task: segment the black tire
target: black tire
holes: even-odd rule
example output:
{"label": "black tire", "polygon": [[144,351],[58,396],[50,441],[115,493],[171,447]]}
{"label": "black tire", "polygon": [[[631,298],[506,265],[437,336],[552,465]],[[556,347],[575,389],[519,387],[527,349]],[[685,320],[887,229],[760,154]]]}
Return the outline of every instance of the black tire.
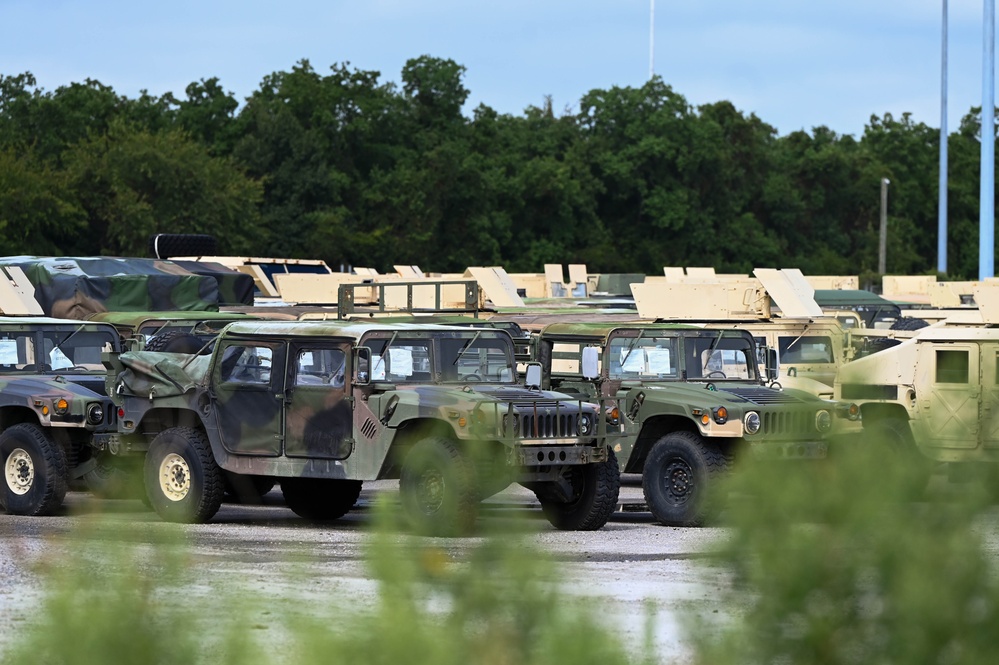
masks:
{"label": "black tire", "polygon": [[280,481],[281,489],[288,507],[299,516],[314,522],[326,522],[335,520],[347,514],[356,502],[362,487],[362,481],[346,480],[303,478],[282,478]]}
{"label": "black tire", "polygon": [[903,317],[896,320],[890,327],[891,330],[911,331],[927,327],[930,324],[925,320],[912,317]]}
{"label": "black tire", "polygon": [[582,531],[598,529],[605,525],[617,507],[620,488],[620,473],[615,453],[610,449],[608,460],[600,463],[575,466],[569,470],[567,477],[573,488],[574,498],[568,502],[555,498],[551,492],[541,489],[537,493],[545,517],[557,529]]}
{"label": "black tire", "polygon": [[208,352],[208,345],[198,337],[184,330],[171,330],[159,333],[148,340],[143,346],[143,350],[150,351],[192,354],[200,352],[204,354]]}
{"label": "black tire", "polygon": [[937,465],[921,453],[917,447],[908,421],[900,418],[874,418],[864,421],[863,440],[873,462],[887,465],[904,474],[905,486],[911,496],[905,498],[921,498]]}
{"label": "black tire", "polygon": [[680,431],[665,435],[653,445],[644,463],[643,476],[643,490],[646,502],[654,517],[664,525],[677,526],[700,526],[710,513],[707,492],[715,477],[727,468],[726,457],[720,449],[705,444],[704,439],[694,432]]}
{"label": "black tire", "polygon": [[475,469],[451,440],[441,437],[428,437],[417,442],[409,452],[402,467],[400,479],[400,496],[403,510],[409,523],[418,533],[436,536],[451,536],[468,534],[473,528],[478,512],[479,498],[475,480]]}
{"label": "black tire", "polygon": [[0,485],[0,502],[7,513],[15,515],[42,516],[55,514],[61,506],[68,488],[68,467],[65,453],[38,425],[23,423],[9,427],[0,434],[0,468],[3,474],[3,481]]}
{"label": "black tire", "polygon": [[150,236],[149,251],[152,257],[162,259],[168,259],[172,257],[191,257],[214,256],[218,254],[216,238],[212,235],[198,234],[163,234]]}
{"label": "black tire", "polygon": [[98,498],[118,500],[140,499],[148,505],[148,497],[146,496],[141,468],[134,464],[135,468],[125,468],[114,460],[108,453],[97,455],[96,466],[91,470],[85,473],[82,478],[89,492]]}
{"label": "black tire", "polygon": [[153,440],[146,455],[144,467],[144,477],[147,496],[154,511],[165,521],[188,523],[203,523],[212,518],[220,507],[223,495],[223,484],[222,473],[215,460],[207,437],[203,431],[186,427],[173,427],[162,432]]}
{"label": "black tire", "polygon": [[274,488],[277,483],[276,479],[266,476],[238,474],[223,471],[224,495],[222,500],[247,505],[258,505],[262,503],[262,498]]}

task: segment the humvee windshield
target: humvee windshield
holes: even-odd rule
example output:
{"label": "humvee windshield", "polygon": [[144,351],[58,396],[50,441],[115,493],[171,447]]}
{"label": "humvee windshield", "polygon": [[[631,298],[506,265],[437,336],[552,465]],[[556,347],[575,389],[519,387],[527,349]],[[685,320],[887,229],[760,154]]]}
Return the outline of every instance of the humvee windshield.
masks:
{"label": "humvee windshield", "polygon": [[695,336],[656,336],[656,330],[627,331],[628,336],[613,336],[609,343],[609,378],[622,380],[649,379],[665,380],[698,379],[722,380],[726,379],[757,380],[757,370],[754,346],[750,338],[736,331],[706,331]]}
{"label": "humvee windshield", "polygon": [[111,331],[84,330],[77,326],[66,326],[65,328],[0,330],[0,372],[21,372],[30,373],[64,371],[84,371],[105,372],[100,356],[103,350],[111,351],[117,348],[115,337]]}
{"label": "humvee windshield", "polygon": [[484,330],[463,332],[409,332],[368,338],[364,343],[372,351],[370,380],[398,383],[465,383],[472,382],[495,383],[512,383],[516,377],[511,339],[506,333]]}

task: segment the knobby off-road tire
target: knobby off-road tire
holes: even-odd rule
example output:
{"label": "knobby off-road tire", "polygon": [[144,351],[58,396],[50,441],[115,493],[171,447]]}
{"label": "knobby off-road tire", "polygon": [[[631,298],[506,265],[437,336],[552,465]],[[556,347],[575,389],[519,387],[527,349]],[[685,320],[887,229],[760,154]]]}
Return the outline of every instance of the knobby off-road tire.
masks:
{"label": "knobby off-road tire", "polygon": [[0,434],[0,463],[4,479],[0,486],[0,502],[7,513],[17,515],[42,516],[55,514],[61,506],[68,488],[68,473],[65,453],[38,425],[23,423],[9,427]]}
{"label": "knobby off-road tire", "polygon": [[710,513],[707,493],[718,477],[727,467],[726,457],[721,450],[705,443],[701,436],[694,432],[680,431],[665,435],[654,444],[647,457],[643,471],[643,490],[646,502],[654,517],[664,525],[677,526],[701,526]]}
{"label": "knobby off-road tire", "polygon": [[573,499],[568,502],[555,498],[551,492],[540,489],[536,492],[545,516],[555,528],[563,530],[595,530],[603,527],[617,508],[620,486],[620,473],[617,460],[613,451],[609,450],[609,459],[600,463],[574,466],[568,471],[566,476],[573,488]]}
{"label": "knobby off-road tire", "polygon": [[172,234],[164,233],[150,236],[149,247],[150,254],[155,258],[167,259],[171,257],[198,256],[213,256],[218,254],[216,238],[212,235],[200,234]]}
{"label": "knobby off-road tire", "polygon": [[207,351],[205,342],[189,332],[182,330],[169,330],[155,335],[144,344],[143,350],[150,351],[180,353],[192,354]]}
{"label": "knobby off-road tire", "polygon": [[83,475],[83,480],[89,492],[99,498],[117,500],[139,499],[148,505],[141,469],[138,465],[131,466],[124,468],[117,463],[109,453],[97,454],[96,466]]}
{"label": "knobby off-road tire", "polygon": [[324,522],[336,520],[349,512],[356,502],[361,490],[362,482],[354,480],[321,479],[309,478],[282,478],[280,482],[282,492],[289,508],[299,516],[314,522]]}
{"label": "knobby off-road tire", "polygon": [[239,474],[223,471],[223,486],[224,494],[223,501],[249,505],[258,505],[262,503],[263,496],[270,492],[277,483],[276,479],[266,476]]}
{"label": "knobby off-road tire", "polygon": [[869,450],[872,460],[891,468],[902,475],[903,489],[909,499],[917,500],[923,497],[930,479],[935,470],[936,464],[920,452],[916,444],[908,421],[901,418],[875,418],[864,421],[863,436],[863,443]]}
{"label": "knobby off-road tire", "polygon": [[144,466],[144,476],[147,496],[154,511],[164,520],[185,523],[203,523],[212,518],[220,507],[224,491],[222,473],[215,460],[207,437],[203,431],[186,427],[175,427],[163,431],[153,440],[147,453]]}
{"label": "knobby off-road tire", "polygon": [[444,437],[428,437],[417,442],[409,452],[402,467],[400,478],[400,496],[403,510],[409,524],[418,533],[435,536],[452,536],[468,534],[473,529],[479,507],[479,498],[475,480],[475,468],[463,455],[454,442]]}

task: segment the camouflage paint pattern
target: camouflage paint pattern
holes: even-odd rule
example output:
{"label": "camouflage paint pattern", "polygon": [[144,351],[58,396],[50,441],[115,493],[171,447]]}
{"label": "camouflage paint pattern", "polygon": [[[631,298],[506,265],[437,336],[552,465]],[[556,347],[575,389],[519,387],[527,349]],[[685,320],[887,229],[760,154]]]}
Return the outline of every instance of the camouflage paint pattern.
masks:
{"label": "camouflage paint pattern", "polygon": [[[407,446],[429,435],[444,435],[464,444],[469,452],[484,451],[487,458],[499,458],[531,480],[542,479],[566,465],[597,463],[607,459],[606,444],[594,435],[599,424],[595,407],[559,394],[526,389],[516,384],[512,370],[508,381],[489,383],[443,383],[437,379],[391,383],[383,380],[366,383],[358,363],[359,351],[378,337],[383,343],[397,333],[434,341],[446,337],[473,341],[483,334],[513,356],[512,341],[507,333],[421,324],[392,324],[321,321],[296,322],[258,321],[232,323],[223,330],[211,356],[142,352],[131,352],[108,357],[113,398],[123,411],[118,436],[126,449],[142,451],[159,431],[178,424],[204,428],[220,467],[234,472],[283,477],[296,476],[368,480],[398,476],[398,463]],[[343,360],[343,378],[331,371],[327,375],[303,376],[301,358],[314,362],[321,357]],[[545,422],[549,429],[524,424]]]}
{"label": "camouflage paint pattern", "polygon": [[[718,441],[728,449],[747,448],[756,454],[784,458],[825,456],[829,429],[820,429],[819,424],[828,418],[831,425],[837,414],[836,404],[801,391],[785,389],[780,391],[764,386],[756,376],[741,380],[685,377],[688,366],[676,358],[676,378],[658,378],[654,376],[623,380],[610,377],[612,339],[632,340],[638,337],[668,339],[713,338],[722,333],[745,338],[745,344],[752,349],[753,339],[744,332],[676,324],[590,323],[551,324],[540,332],[538,346],[547,386],[569,393],[586,395],[606,408],[618,407],[623,437],[614,445],[623,471],[640,472],[649,447],[667,433],[683,429],[695,431],[706,439]],[[570,364],[556,367],[560,354],[552,351],[556,345],[566,350],[564,355],[579,357],[585,345],[598,347],[601,358],[599,380],[586,379]],[[761,423],[759,431],[752,434],[745,430],[744,419],[749,412],[758,413]],[[722,406],[727,412],[726,419],[715,418],[713,414]]]}
{"label": "camouflage paint pattern", "polygon": [[219,305],[219,287],[215,278],[193,274],[168,261],[147,259],[47,257],[18,256],[0,258],[0,265],[13,265],[22,268],[35,290],[35,298],[48,315],[68,319],[86,319],[91,313],[108,311],[217,310]]}

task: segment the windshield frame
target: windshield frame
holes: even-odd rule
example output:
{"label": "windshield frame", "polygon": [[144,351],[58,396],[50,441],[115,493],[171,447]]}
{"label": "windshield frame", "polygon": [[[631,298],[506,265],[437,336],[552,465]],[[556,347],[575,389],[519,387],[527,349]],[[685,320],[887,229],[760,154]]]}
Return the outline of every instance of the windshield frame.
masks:
{"label": "windshield frame", "polygon": [[[491,328],[469,328],[447,330],[381,330],[369,332],[359,342],[372,350],[372,382],[382,382],[421,385],[425,384],[488,385],[518,385],[517,370],[513,340],[507,331]],[[405,369],[400,373],[392,374],[392,356],[387,361],[385,374],[381,375],[377,368],[382,359],[384,348],[391,340],[389,351],[410,349],[410,353],[398,352],[396,361]],[[426,362],[411,352],[417,347],[425,347],[428,355]],[[490,371],[462,372],[461,368],[477,363],[480,370],[484,367]],[[502,362],[497,362],[496,352],[502,352]],[[476,351],[488,350],[485,357]]]}

